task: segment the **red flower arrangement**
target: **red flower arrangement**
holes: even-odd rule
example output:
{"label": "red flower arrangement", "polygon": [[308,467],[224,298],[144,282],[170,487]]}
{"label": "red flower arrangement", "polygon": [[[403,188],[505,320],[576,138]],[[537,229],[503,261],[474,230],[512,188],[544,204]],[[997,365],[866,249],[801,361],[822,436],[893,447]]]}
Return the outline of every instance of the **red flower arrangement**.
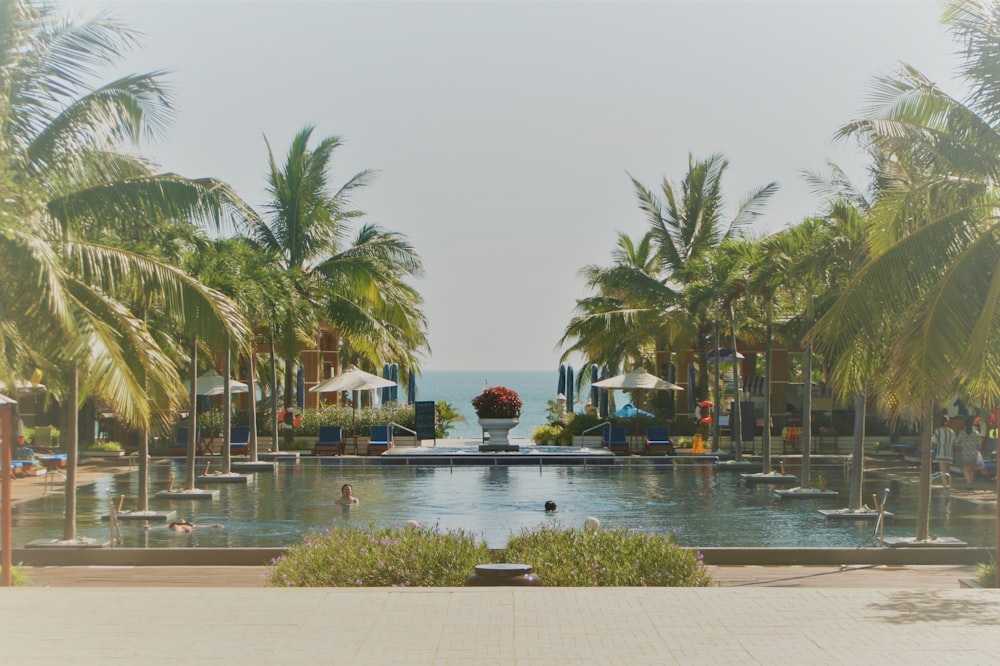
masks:
{"label": "red flower arrangement", "polygon": [[485,389],[481,394],[472,400],[472,404],[480,418],[518,418],[523,404],[516,392],[506,387],[499,386]]}

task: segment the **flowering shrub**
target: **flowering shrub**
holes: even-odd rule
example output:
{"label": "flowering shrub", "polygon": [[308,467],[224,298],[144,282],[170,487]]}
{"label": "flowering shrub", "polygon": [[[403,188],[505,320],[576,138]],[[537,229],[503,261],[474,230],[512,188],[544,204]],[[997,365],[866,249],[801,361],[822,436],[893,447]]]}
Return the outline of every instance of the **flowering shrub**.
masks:
{"label": "flowering shrub", "polygon": [[460,530],[442,532],[437,528],[400,529],[390,528],[379,529],[335,528],[308,535],[302,543],[290,547],[285,555],[273,562],[266,576],[266,585],[284,587],[404,587],[409,586],[432,587],[448,587],[461,586],[477,565],[489,561],[489,553],[485,544],[478,542],[470,533]]}
{"label": "flowering shrub", "polygon": [[701,553],[678,545],[672,534],[653,534],[622,529],[602,530],[596,532],[543,526],[525,530],[511,537],[502,555],[507,562],[523,562],[531,565],[544,586],[570,587],[593,586],[643,586],[704,587],[711,583],[711,575],[703,566]]}
{"label": "flowering shrub", "polygon": [[506,387],[499,386],[488,388],[472,400],[472,404],[480,418],[518,418],[521,412],[522,402],[516,392]]}

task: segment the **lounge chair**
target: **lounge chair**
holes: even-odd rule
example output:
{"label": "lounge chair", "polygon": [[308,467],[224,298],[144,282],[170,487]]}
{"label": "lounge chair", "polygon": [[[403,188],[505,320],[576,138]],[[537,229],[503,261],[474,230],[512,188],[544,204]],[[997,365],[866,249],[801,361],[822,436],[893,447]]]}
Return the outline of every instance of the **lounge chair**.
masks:
{"label": "lounge chair", "polygon": [[245,456],[249,454],[250,427],[246,426],[235,426],[230,428],[230,456],[238,455]]}
{"label": "lounge chair", "polygon": [[389,425],[383,426],[370,426],[370,435],[367,450],[367,455],[380,455],[394,446],[393,435],[393,426]]}
{"label": "lounge chair", "polygon": [[[187,447],[188,427],[182,426],[177,429],[175,441],[169,445],[167,452],[168,455],[183,456],[187,456]],[[196,445],[200,438],[200,427],[196,432]]]}
{"label": "lounge chair", "polygon": [[315,456],[324,455],[344,455],[345,451],[345,440],[344,440],[341,426],[320,426],[317,439],[314,444],[313,453]]}
{"label": "lounge chair", "polygon": [[648,454],[669,456],[674,454],[674,444],[670,438],[667,427],[649,427],[646,429],[645,444],[645,452]]}
{"label": "lounge chair", "polygon": [[610,426],[603,429],[602,446],[608,448],[612,453],[619,454],[629,454],[629,446],[625,428],[620,426]]}

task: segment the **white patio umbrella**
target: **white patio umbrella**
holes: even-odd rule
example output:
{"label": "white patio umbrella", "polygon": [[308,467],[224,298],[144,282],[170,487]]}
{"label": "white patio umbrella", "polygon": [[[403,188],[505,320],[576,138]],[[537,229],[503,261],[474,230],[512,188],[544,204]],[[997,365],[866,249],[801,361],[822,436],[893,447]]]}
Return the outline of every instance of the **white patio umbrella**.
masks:
{"label": "white patio umbrella", "polygon": [[[382,388],[396,386],[396,382],[364,371],[352,364],[347,370],[333,377],[329,378],[309,389],[309,391],[318,393],[327,392],[356,391]],[[353,418],[356,423],[357,400],[353,400]]]}
{"label": "white patio umbrella", "polygon": [[375,389],[396,386],[396,382],[364,371],[352,365],[345,371],[333,377],[329,378],[308,390],[318,393]]}
{"label": "white patio umbrella", "polygon": [[683,387],[651,374],[641,369],[636,369],[630,372],[592,383],[592,385],[600,388],[631,391],[652,390],[683,390]]}
{"label": "white patio umbrella", "polygon": [[[214,396],[223,395],[225,391],[225,379],[213,369],[210,369],[197,378],[196,385],[196,394],[200,396]],[[247,393],[249,389],[247,384],[236,380],[230,380],[230,394]]]}
{"label": "white patio umbrella", "polygon": [[601,388],[624,390],[684,390],[682,387],[640,369],[636,369],[630,372],[593,383],[592,385]]}

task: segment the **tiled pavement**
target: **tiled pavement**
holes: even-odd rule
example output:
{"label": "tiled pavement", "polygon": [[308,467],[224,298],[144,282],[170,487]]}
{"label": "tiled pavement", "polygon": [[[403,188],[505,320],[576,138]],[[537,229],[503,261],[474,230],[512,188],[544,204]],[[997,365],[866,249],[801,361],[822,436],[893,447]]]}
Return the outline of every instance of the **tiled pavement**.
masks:
{"label": "tiled pavement", "polygon": [[38,664],[411,664],[716,664],[993,664],[1000,663],[1000,590],[958,589],[790,588],[560,588],[342,589],[204,588],[13,588],[0,591],[0,662],[23,666]]}

